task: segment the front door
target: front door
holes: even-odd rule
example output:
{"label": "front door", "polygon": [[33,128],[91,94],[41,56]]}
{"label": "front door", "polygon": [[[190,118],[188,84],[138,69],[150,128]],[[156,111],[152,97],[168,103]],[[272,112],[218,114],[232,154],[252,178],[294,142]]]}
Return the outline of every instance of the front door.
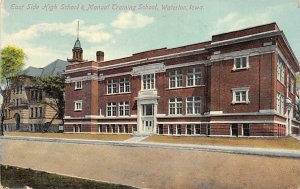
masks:
{"label": "front door", "polygon": [[148,133],[149,134],[154,132],[154,104],[146,104],[142,105],[142,125],[144,133]]}

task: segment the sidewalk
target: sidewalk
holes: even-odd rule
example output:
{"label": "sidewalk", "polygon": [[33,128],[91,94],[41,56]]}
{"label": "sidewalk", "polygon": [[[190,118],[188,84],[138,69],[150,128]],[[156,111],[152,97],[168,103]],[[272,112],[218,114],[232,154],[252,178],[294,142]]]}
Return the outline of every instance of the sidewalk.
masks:
{"label": "sidewalk", "polygon": [[211,152],[228,153],[250,155],[268,156],[273,157],[280,157],[293,158],[300,159],[300,150],[271,149],[262,148],[246,147],[227,146],[215,145],[186,144],[172,144],[168,143],[148,142],[142,142],[147,137],[142,137],[136,136],[124,141],[107,141],[95,140],[73,139],[50,138],[34,137],[12,136],[1,136],[0,140],[14,140],[37,141],[46,142],[69,143],[81,144],[104,145],[120,146],[129,147],[145,147],[150,148],[173,149],[181,150],[198,151],[204,151]]}

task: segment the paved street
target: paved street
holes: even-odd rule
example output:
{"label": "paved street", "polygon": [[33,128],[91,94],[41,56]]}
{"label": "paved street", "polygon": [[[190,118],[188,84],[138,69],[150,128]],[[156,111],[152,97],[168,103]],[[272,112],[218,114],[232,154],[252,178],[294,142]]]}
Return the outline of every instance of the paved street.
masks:
{"label": "paved street", "polygon": [[[233,149],[222,150],[227,153],[211,152],[212,151],[218,151],[219,147],[215,146],[213,150],[209,150],[203,146],[197,148],[195,145],[172,145],[137,142],[132,143],[126,142],[98,141],[73,140],[34,138],[3,137],[0,141],[3,146],[3,164],[11,165],[39,170],[109,182],[134,186],[149,188],[263,188],[295,188],[300,187],[300,161],[298,157],[294,158],[279,158],[251,155],[232,154]],[[288,151],[295,156],[296,152]],[[287,150],[283,152],[287,155]]]}

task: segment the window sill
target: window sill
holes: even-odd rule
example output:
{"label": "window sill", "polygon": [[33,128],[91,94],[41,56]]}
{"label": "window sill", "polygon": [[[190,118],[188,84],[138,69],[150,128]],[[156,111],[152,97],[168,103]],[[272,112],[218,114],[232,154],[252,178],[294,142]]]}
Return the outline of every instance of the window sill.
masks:
{"label": "window sill", "polygon": [[125,92],[123,93],[117,93],[105,94],[105,96],[119,95],[131,94],[133,92]]}
{"label": "window sill", "polygon": [[230,103],[233,105],[238,104],[236,105],[241,104],[250,104],[250,101],[245,101],[247,102],[234,102]]}
{"label": "window sill", "polygon": [[82,88],[75,88],[75,90],[82,90]]}
{"label": "window sill", "polygon": [[83,110],[73,110],[76,112],[81,112]]}
{"label": "window sill", "polygon": [[180,87],[168,88],[165,90],[170,90],[183,89],[193,88],[200,87],[204,87],[207,85],[196,85],[192,86]]}
{"label": "window sill", "polygon": [[247,67],[243,68],[233,68],[232,71],[238,71],[245,70],[249,70],[250,68],[251,67]]}

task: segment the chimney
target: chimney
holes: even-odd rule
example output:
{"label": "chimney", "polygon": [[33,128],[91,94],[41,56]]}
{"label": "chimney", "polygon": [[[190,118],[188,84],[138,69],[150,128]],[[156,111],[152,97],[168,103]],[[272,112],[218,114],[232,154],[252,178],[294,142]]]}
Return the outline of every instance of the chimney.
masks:
{"label": "chimney", "polygon": [[102,51],[97,51],[96,54],[96,58],[97,62],[101,62],[104,61],[104,52]]}

